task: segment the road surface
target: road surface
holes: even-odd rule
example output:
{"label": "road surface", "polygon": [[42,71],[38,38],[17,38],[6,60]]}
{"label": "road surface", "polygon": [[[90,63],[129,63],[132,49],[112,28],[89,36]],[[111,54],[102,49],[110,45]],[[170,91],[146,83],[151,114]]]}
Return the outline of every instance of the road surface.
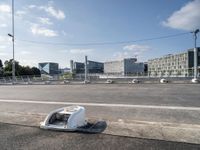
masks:
{"label": "road surface", "polygon": [[[57,147],[57,144],[61,144],[61,149],[65,149],[67,145],[73,147],[77,139],[79,140],[77,147],[81,147],[85,142],[87,146],[91,142],[94,148],[96,143],[92,140],[96,141],[97,148],[101,149],[101,147],[109,145],[113,150],[117,147],[123,146],[122,142],[128,144],[126,148],[132,148],[136,146],[140,149],[147,149],[152,146],[152,149],[174,149],[197,149],[199,145],[168,142],[164,141],[137,139],[138,138],[128,137],[107,135],[107,132],[97,135],[89,135],[74,133],[63,133],[51,132],[51,135],[57,137],[62,137],[62,140],[56,138],[56,144],[50,144],[48,143],[54,139],[48,135],[47,131],[43,131],[37,128],[36,127],[42,117],[43,118],[50,111],[57,108],[74,104],[77,105],[82,105],[86,107],[86,113],[87,117],[99,120],[103,119],[114,123],[109,123],[114,126],[115,122],[119,123],[128,123],[138,121],[145,122],[160,122],[169,124],[172,123],[181,124],[188,125],[200,125],[200,84],[140,84],[136,85],[128,84],[90,84],[86,85],[26,85],[4,86],[0,86],[0,131],[4,134],[0,136],[1,139],[0,146],[7,142],[9,148],[12,149],[13,144],[17,143],[18,148],[26,149],[25,143],[28,142],[31,149],[36,149],[43,146],[47,149],[53,145]],[[34,148],[34,141],[31,139],[41,140],[43,142]],[[128,136],[129,132],[125,130],[120,135]],[[115,131],[111,126],[108,130],[113,131],[108,133],[110,134]],[[24,127],[19,125],[28,125],[35,127]],[[72,143],[66,142],[69,137]],[[22,138],[22,141],[18,141],[18,137]],[[183,138],[184,140],[180,139],[180,141],[188,141]],[[180,138],[185,136],[180,134]],[[102,144],[100,144],[100,139],[102,139]],[[144,132],[145,137],[149,138]],[[162,138],[167,140],[170,136],[167,138]],[[138,127],[134,126],[135,130]],[[17,125],[11,125],[16,123]]]}

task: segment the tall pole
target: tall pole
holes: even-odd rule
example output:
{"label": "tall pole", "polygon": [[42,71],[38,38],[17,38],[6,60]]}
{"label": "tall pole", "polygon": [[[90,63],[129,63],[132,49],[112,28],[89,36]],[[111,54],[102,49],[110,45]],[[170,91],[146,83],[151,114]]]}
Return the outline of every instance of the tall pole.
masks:
{"label": "tall pole", "polygon": [[13,50],[13,55],[12,68],[12,79],[14,83],[15,80],[15,53],[14,40],[15,37],[14,32],[14,0],[12,0],[12,36]]}
{"label": "tall pole", "polygon": [[87,56],[85,56],[85,81],[87,81],[87,73],[88,71],[87,64],[88,60],[87,62]]}
{"label": "tall pole", "polygon": [[70,72],[73,73],[74,67],[73,69],[73,64],[74,64],[73,60],[70,60]]}
{"label": "tall pole", "polygon": [[197,34],[199,31],[199,29],[196,29],[196,30],[192,32],[194,36],[194,79],[197,79],[197,74],[198,70],[197,65],[197,47],[196,46]]}

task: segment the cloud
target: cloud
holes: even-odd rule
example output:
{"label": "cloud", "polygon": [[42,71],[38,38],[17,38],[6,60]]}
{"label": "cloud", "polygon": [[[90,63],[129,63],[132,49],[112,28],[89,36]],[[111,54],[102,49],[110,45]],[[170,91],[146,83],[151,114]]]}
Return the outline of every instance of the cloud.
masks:
{"label": "cloud", "polygon": [[20,17],[21,17],[27,13],[27,12],[22,10],[18,10],[17,12],[16,10],[16,15]]}
{"label": "cloud", "polygon": [[38,7],[35,5],[29,5],[28,8],[31,9]]}
{"label": "cloud", "polygon": [[0,12],[3,13],[10,13],[11,11],[11,7],[9,5],[5,4],[1,4],[0,7]]}
{"label": "cloud", "polygon": [[51,22],[49,18],[40,17],[38,18],[40,23],[48,25],[52,25],[54,23],[52,22]]}
{"label": "cloud", "polygon": [[40,6],[39,9],[46,11],[48,14],[54,17],[59,20],[61,20],[65,19],[65,15],[63,11],[58,9],[57,10],[52,6]]}
{"label": "cloud", "polygon": [[1,36],[0,34],[0,43],[2,46],[2,42],[5,46],[5,44],[10,44],[11,42],[11,38],[7,36]]}
{"label": "cloud", "polygon": [[28,55],[33,54],[29,51],[21,51],[20,54],[24,55]]}
{"label": "cloud", "polygon": [[0,27],[3,28],[7,27],[7,24],[3,23],[4,24],[0,24]]}
{"label": "cloud", "polygon": [[4,28],[6,23],[7,25],[8,21],[8,17],[9,19],[11,15],[11,9],[9,5],[5,4],[0,4],[0,23],[5,25],[3,25]]}
{"label": "cloud", "polygon": [[70,49],[69,52],[73,54],[87,54],[92,52],[94,50],[92,49]]}
{"label": "cloud", "polygon": [[113,56],[113,57],[117,59],[121,59],[130,57],[134,57],[132,55],[127,52],[115,52]]}
{"label": "cloud", "polygon": [[30,9],[34,9],[37,8],[37,9],[45,11],[47,14],[59,20],[62,20],[66,18],[64,17],[66,17],[64,12],[62,10],[58,9],[56,9],[53,5],[52,7],[53,3],[53,2],[50,1],[48,4],[49,5],[43,6],[30,5],[26,8]]}
{"label": "cloud", "polygon": [[67,34],[63,29],[61,32],[63,36],[66,36]]}
{"label": "cloud", "polygon": [[[54,3],[53,1],[49,1],[47,5],[30,5],[23,8],[25,9],[18,13],[23,15],[25,11],[26,13],[25,17],[26,22],[30,25],[30,30],[33,35],[38,35],[48,37],[54,37],[59,35],[63,33],[59,33],[59,31],[55,31],[55,30],[47,28],[49,27],[47,26],[52,25],[55,23],[52,21],[56,20],[51,18],[53,17],[56,18],[56,19],[61,20],[65,18],[65,15],[63,11],[59,9],[54,8]],[[37,16],[37,14],[44,14],[41,16]],[[32,13],[35,12],[35,14]],[[48,16],[53,16],[51,17]]]}
{"label": "cloud", "polygon": [[8,53],[0,52],[0,56],[5,56],[10,55]]}
{"label": "cloud", "polygon": [[167,20],[162,22],[163,25],[169,27],[176,29],[189,30],[191,30],[190,31],[195,29],[200,28],[200,0],[195,0],[188,3],[179,10],[175,11]]}
{"label": "cloud", "polygon": [[149,46],[143,45],[136,45],[132,44],[134,45],[127,45],[123,47],[123,50],[125,51],[115,52],[113,56],[118,59],[121,59],[131,57],[135,57],[142,54],[143,52],[148,51],[151,49]]}
{"label": "cloud", "polygon": [[0,49],[4,49],[8,47],[5,45],[0,45]]}
{"label": "cloud", "polygon": [[22,58],[24,59],[20,58],[22,59],[17,59],[17,61],[19,61],[21,65],[26,66],[28,66],[26,65],[33,67],[31,66],[36,66],[37,68],[38,64],[34,61],[36,60],[31,58],[30,59],[26,59]]}
{"label": "cloud", "polygon": [[33,24],[30,29],[31,29],[31,32],[35,35],[39,35],[47,37],[53,37],[58,36],[57,32],[53,30],[43,27],[41,27],[37,24]]}
{"label": "cloud", "polygon": [[136,45],[132,44],[134,45],[128,45],[123,47],[124,50],[127,50],[132,52],[139,53],[146,51],[150,49],[150,47],[145,45]]}

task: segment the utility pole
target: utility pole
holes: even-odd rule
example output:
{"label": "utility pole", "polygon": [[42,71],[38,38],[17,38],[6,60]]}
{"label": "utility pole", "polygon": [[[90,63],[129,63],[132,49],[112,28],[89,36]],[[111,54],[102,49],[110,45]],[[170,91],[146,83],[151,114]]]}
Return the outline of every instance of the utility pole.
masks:
{"label": "utility pole", "polygon": [[12,40],[13,44],[13,62],[12,69],[12,73],[13,83],[15,80],[15,53],[14,40],[15,35],[13,34],[15,34],[14,29],[14,0],[12,0],[12,32],[13,36]]}
{"label": "utility pole", "polygon": [[12,37],[12,41],[13,47],[12,45],[13,50],[13,54],[12,65],[12,81],[14,84],[15,78],[15,47],[14,43],[15,39],[14,41],[15,36],[14,33],[15,35],[14,26],[14,0],[12,0],[12,34],[8,34],[8,36]]}
{"label": "utility pole", "polygon": [[87,56],[85,56],[85,81],[87,81],[87,76],[88,70],[87,65],[88,63]]}
{"label": "utility pole", "polygon": [[190,32],[193,33],[194,39],[194,79],[197,79],[197,74],[198,70],[197,65],[197,47],[196,46],[197,34],[199,31],[199,29],[194,30],[196,31]]}

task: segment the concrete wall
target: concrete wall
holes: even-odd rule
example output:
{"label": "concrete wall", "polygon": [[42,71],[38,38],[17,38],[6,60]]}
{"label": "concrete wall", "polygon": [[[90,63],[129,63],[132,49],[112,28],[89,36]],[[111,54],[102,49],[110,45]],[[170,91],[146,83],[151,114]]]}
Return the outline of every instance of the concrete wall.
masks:
{"label": "concrete wall", "polygon": [[104,65],[104,73],[113,74],[124,74],[124,60],[119,60],[121,61],[117,61],[105,62]]}
{"label": "concrete wall", "polygon": [[144,71],[144,63],[136,63],[137,59],[135,58],[126,58],[128,59],[124,59],[119,61],[115,61],[105,62],[104,65],[104,73],[111,74],[117,74],[126,75],[130,74],[143,73]]}

